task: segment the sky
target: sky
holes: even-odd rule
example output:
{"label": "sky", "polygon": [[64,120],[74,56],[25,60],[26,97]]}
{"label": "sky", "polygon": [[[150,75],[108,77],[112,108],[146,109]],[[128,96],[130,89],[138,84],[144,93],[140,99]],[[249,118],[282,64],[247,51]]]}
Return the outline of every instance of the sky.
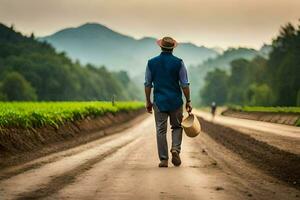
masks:
{"label": "sky", "polygon": [[105,25],[118,32],[134,37],[138,39],[146,36],[159,38],[167,35],[173,37],[180,42],[189,42],[210,47],[220,47],[225,48],[243,46],[241,47],[259,48],[265,43],[271,43],[271,41],[278,33],[280,26],[290,22],[297,24],[300,14],[300,0],[0,0],[0,22],[9,25],[14,24],[15,28],[25,34],[29,34],[33,32],[37,36],[46,36],[66,27],[76,27],[87,22],[95,22]]}

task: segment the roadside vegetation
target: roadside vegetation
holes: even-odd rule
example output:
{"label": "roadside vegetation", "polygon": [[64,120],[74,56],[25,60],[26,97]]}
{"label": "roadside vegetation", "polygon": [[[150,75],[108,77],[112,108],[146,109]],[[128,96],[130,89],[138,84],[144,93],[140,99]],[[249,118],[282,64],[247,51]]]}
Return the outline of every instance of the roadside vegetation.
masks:
{"label": "roadside vegetation", "polygon": [[[288,113],[289,115],[292,114],[293,116],[297,116],[299,117],[295,119],[297,120],[293,123],[293,125],[298,126],[300,126],[300,107],[271,107],[253,106],[246,106],[230,105],[229,107],[228,105],[228,110],[231,111],[244,112],[256,114],[257,113],[264,114],[270,114],[268,113],[274,114],[274,113],[279,116],[282,116],[283,119]],[[290,125],[292,124],[287,124]]]}
{"label": "roadside vegetation", "polygon": [[281,113],[291,113],[300,114],[300,107],[270,107],[252,106],[229,106],[230,109],[238,111],[251,112],[264,112]]}
{"label": "roadside vegetation", "polygon": [[300,118],[299,118],[296,123],[296,126],[300,127]]}
{"label": "roadside vegetation", "polygon": [[0,128],[33,128],[45,126],[49,125],[57,127],[68,121],[74,121],[90,117],[92,118],[104,115],[108,113],[115,113],[125,111],[130,111],[140,109],[145,105],[141,102],[115,102],[114,107],[111,102],[98,102],[94,101],[95,102],[28,102],[0,102]]}
{"label": "roadside vegetation", "polygon": [[[270,53],[268,57],[258,56],[251,60],[243,59],[236,59],[231,62],[229,71],[224,70],[219,66],[213,71],[208,72],[205,81],[205,86],[201,89],[200,93],[203,105],[210,105],[213,101],[220,105],[226,105],[230,104],[237,105],[260,106],[277,107],[275,106],[286,107],[292,107],[300,106],[300,72],[299,68],[300,58],[299,54],[300,50],[300,23],[297,27],[289,23],[281,28],[279,34],[273,41]],[[279,110],[285,112],[287,108]],[[288,112],[296,110],[294,108]],[[273,107],[269,109],[272,111]]]}

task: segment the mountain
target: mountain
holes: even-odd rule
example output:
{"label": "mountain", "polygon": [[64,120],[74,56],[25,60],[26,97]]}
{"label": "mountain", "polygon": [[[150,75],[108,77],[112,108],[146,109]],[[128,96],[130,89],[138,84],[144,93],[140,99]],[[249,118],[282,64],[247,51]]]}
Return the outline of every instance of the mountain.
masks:
{"label": "mountain", "polygon": [[220,55],[215,58],[210,59],[206,60],[203,64],[199,65],[200,68],[206,68],[211,70],[212,69],[217,68],[224,69],[228,69],[230,65],[230,62],[236,59],[243,58],[249,60],[250,60],[259,55],[259,52],[254,49],[242,48],[229,48],[229,49],[223,52],[224,53]]}
{"label": "mountain", "polygon": [[266,58],[268,58],[270,53],[271,53],[273,49],[272,45],[264,44],[260,49],[259,51],[261,55],[262,56]]}
{"label": "mountain", "polygon": [[15,101],[37,100],[46,101],[77,100],[110,100],[114,94],[117,100],[126,100],[141,99],[137,91],[139,90],[130,79],[126,72],[110,72],[103,67],[97,67],[90,65],[82,65],[69,59],[64,53],[58,53],[50,44],[36,40],[33,35],[27,37],[15,31],[13,27],[10,28],[0,23],[0,100]]}
{"label": "mountain", "polygon": [[[140,76],[144,71],[148,59],[160,53],[160,49],[156,44],[156,38],[146,37],[138,40],[132,37],[114,31],[103,25],[95,23],[88,23],[75,28],[68,28],[57,32],[52,35],[41,38],[40,39],[48,42],[54,46],[59,51],[65,51],[72,59],[77,60],[84,64],[91,63],[99,66],[104,65],[110,70],[127,70],[131,76]],[[216,57],[219,54],[214,49],[210,49],[203,46],[197,46],[191,43],[180,43],[174,52],[175,55],[184,59],[187,66],[192,65],[197,65],[210,58]]]}
{"label": "mountain", "polygon": [[216,51],[217,52],[219,53],[217,54],[222,54],[224,51],[224,49],[220,47],[213,47],[212,49]]}
{"label": "mountain", "polygon": [[[127,71],[137,85],[142,85],[144,78],[144,72],[146,63],[148,59],[160,53],[160,49],[156,44],[156,39],[151,37],[146,37],[138,40],[132,37],[119,33],[99,24],[93,23],[88,23],[75,28],[70,28],[64,29],[46,37],[40,38],[40,40],[46,41],[54,46],[57,50],[66,52],[74,60],[78,60],[82,63],[91,63],[99,66],[104,65],[110,70],[118,71],[123,70]],[[182,58],[188,67],[189,74],[192,92],[192,97],[194,102],[199,99],[199,89],[203,86],[206,73],[216,68],[224,69],[228,71],[230,67],[230,62],[236,59],[242,58],[250,60],[259,55],[267,58],[269,52],[271,51],[271,47],[267,45],[263,46],[259,51],[247,48],[230,48],[224,51],[221,47],[207,48],[203,46],[197,46],[191,43],[180,43],[173,54]]]}

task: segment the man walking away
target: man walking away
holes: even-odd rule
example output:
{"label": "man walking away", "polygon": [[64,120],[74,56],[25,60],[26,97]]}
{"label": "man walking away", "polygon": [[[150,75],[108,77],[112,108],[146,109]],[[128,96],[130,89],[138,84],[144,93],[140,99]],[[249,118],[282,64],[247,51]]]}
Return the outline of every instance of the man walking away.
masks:
{"label": "man walking away", "polygon": [[215,117],[217,106],[215,102],[212,102],[211,107],[211,112],[213,119]]}
{"label": "man walking away", "polygon": [[[181,150],[182,136],[182,129],[181,125],[183,113],[182,104],[183,106],[182,93],[183,90],[186,101],[185,107],[188,113],[192,111],[188,78],[186,68],[182,59],[178,58],[173,55],[173,49],[177,46],[177,42],[172,37],[165,37],[162,39],[157,41],[157,43],[161,48],[162,51],[160,55],[149,60],[146,68],[145,77],[145,82],[146,108],[149,113],[152,113],[152,107],[154,112],[156,126],[157,142],[158,153],[160,161],[159,167],[168,167],[168,152],[167,135],[166,137],[168,117],[170,121],[172,132],[172,144],[171,146],[172,162],[175,166],[180,166],[181,160],[179,155]],[[150,98],[152,87],[154,87],[154,102],[152,103]]]}

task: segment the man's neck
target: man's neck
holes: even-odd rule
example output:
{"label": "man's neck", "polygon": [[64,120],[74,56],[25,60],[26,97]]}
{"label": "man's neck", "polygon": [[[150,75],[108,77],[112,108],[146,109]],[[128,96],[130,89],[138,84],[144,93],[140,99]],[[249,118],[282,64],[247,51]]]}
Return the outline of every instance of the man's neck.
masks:
{"label": "man's neck", "polygon": [[170,51],[162,51],[161,54],[166,54],[164,55],[168,54],[172,54],[174,52]]}

